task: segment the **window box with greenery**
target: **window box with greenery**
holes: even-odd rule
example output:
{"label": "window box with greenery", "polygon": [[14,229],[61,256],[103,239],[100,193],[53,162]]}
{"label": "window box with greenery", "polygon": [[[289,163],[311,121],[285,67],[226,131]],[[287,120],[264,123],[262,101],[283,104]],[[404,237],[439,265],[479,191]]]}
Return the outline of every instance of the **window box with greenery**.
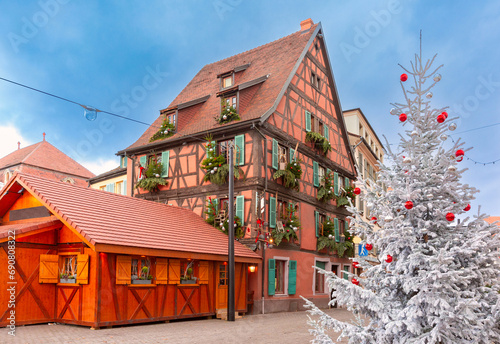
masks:
{"label": "window box with greenery", "polygon": [[241,119],[235,108],[236,104],[231,100],[234,98],[235,101],[236,97],[231,97],[229,99],[223,98],[221,100],[221,112],[219,116],[215,117],[215,118],[219,124],[223,124],[228,123],[232,121],[239,120]]}
{"label": "window box with greenery", "polygon": [[182,266],[183,268],[185,264],[185,268],[183,269],[183,273],[180,278],[180,284],[196,284],[197,282],[197,277],[194,277],[193,268],[194,260],[192,260],[188,263],[183,263]]}
{"label": "window box with greenery", "polygon": [[355,199],[354,188],[351,186],[345,186],[347,187],[343,188],[338,196],[334,196],[336,197],[336,203],[337,207],[345,206],[349,204],[349,198],[353,204],[355,203]]}
{"label": "window box with greenery", "polygon": [[[203,179],[204,181],[208,181],[214,184],[222,185],[228,182],[229,172],[229,165],[225,155],[217,155],[217,143],[208,136],[206,146],[207,158],[202,161],[201,167],[206,173]],[[243,175],[243,171],[239,166],[243,164],[244,160],[244,151],[238,148],[238,142],[236,142],[236,156],[234,168],[234,178],[239,179],[240,175]],[[240,141],[236,139],[244,135],[240,135],[241,136],[235,137],[235,141]]]}
{"label": "window box with greenery", "polygon": [[271,232],[275,245],[278,246],[283,240],[287,240],[289,242],[293,242],[294,240],[298,240],[297,231],[300,230],[300,222],[295,212],[295,206],[293,203],[289,203],[285,213],[284,219],[278,221],[276,226]]}
{"label": "window box with greenery", "polygon": [[[222,232],[227,235],[229,227],[229,215],[227,209],[223,209],[219,210],[219,204],[218,199],[213,199],[209,196],[207,203],[207,209],[204,213],[207,215],[206,222],[216,228]],[[243,225],[240,219],[244,218],[244,196],[237,196],[235,204],[234,227],[235,239],[243,238],[244,234]]]}
{"label": "window box with greenery", "polygon": [[334,174],[332,172],[328,171],[327,172],[323,177],[322,177],[317,194],[317,199],[325,203],[326,203],[335,198],[336,197],[335,192]]}
{"label": "window box with greenery", "polygon": [[302,175],[302,171],[300,161],[299,159],[295,159],[288,163],[287,163],[284,169],[280,169],[275,172],[273,176],[275,180],[283,177],[284,187],[290,188],[298,190],[299,186],[299,180]]}
{"label": "window box with greenery", "polygon": [[176,128],[175,124],[171,123],[168,117],[166,117],[163,122],[159,130],[150,138],[150,142],[167,138],[171,136],[175,133],[176,129]]}
{"label": "window box with greenery", "polygon": [[167,182],[164,177],[168,176],[167,169],[168,171],[168,161],[165,161],[165,164],[161,163],[165,160],[168,160],[169,151],[167,151],[162,153],[162,162],[159,162],[157,157],[153,156],[149,158],[149,162],[146,167],[145,165],[146,156],[141,157],[140,164],[140,175],[137,183],[135,187],[152,192],[157,191],[160,185],[162,186],[166,186]]}
{"label": "window box with greenery", "polygon": [[336,254],[341,258],[345,256],[350,257],[354,257],[354,248],[353,237],[347,229],[347,221],[345,227],[343,235],[340,232],[339,221],[336,217],[332,220],[328,218],[322,223],[319,222],[319,213],[315,211],[317,244],[317,250],[319,251],[325,248],[337,253]]}
{"label": "window box with greenery", "polygon": [[63,265],[61,269],[60,268],[59,278],[59,282],[62,283],[69,283],[73,284],[76,283],[77,271],[78,266],[77,265],[77,257],[76,255],[74,256],[69,256],[63,257]]}
{"label": "window box with greenery", "polygon": [[151,261],[147,258],[143,258],[139,259],[132,259],[131,264],[131,284],[152,284],[153,277],[151,274]]}
{"label": "window box with greenery", "polygon": [[327,138],[326,138],[322,135],[316,132],[310,131],[306,133],[306,142],[309,142],[313,143],[314,147],[315,148],[322,151],[324,155],[325,154],[332,150],[331,145],[328,140]]}

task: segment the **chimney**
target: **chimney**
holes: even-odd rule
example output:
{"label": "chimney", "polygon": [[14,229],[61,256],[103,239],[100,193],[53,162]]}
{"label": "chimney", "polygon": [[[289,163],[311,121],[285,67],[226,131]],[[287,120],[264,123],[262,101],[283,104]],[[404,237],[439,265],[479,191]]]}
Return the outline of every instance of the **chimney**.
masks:
{"label": "chimney", "polygon": [[300,26],[301,24],[301,31],[309,30],[314,23],[311,18],[308,18],[308,19],[301,21]]}
{"label": "chimney", "polygon": [[20,144],[21,144],[18,140],[18,150],[20,150]]}
{"label": "chimney", "polygon": [[43,141],[45,141],[45,138],[46,134],[47,133],[43,132]]}

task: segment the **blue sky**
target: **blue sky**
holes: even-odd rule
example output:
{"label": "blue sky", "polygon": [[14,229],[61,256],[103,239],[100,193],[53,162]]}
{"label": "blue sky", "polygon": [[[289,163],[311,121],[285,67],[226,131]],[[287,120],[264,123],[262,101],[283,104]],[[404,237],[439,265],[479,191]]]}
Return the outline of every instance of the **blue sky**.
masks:
{"label": "blue sky", "polygon": [[[500,159],[499,140],[500,126],[489,126],[499,122],[500,90],[500,3],[494,0],[477,2],[461,1],[285,1],[201,0],[133,2],[129,1],[101,1],[42,0],[29,2],[2,1],[0,15],[0,76],[97,108],[151,123],[204,65],[264,44],[299,30],[300,21],[309,18],[322,23],[343,110],[360,107],[380,138],[385,135],[391,143],[398,143],[396,132],[402,128],[388,113],[393,102],[402,100],[398,77],[401,72],[398,62],[407,67],[419,47],[419,30],[423,31],[424,56],[431,58],[437,52],[437,64],[444,64],[442,80],[434,90],[434,105],[451,107],[450,115],[459,116],[457,132],[473,150],[467,152],[468,157],[479,162],[489,162]],[[20,140],[24,146],[40,141],[45,130],[48,141],[96,173],[115,167],[119,163],[114,154],[134,142],[147,127],[103,114],[93,123],[84,119],[81,107],[0,81],[0,157],[14,150]],[[461,166],[469,168],[463,180],[481,190],[473,210],[481,203],[483,211],[493,215],[500,215],[500,163],[483,165],[465,159]]]}

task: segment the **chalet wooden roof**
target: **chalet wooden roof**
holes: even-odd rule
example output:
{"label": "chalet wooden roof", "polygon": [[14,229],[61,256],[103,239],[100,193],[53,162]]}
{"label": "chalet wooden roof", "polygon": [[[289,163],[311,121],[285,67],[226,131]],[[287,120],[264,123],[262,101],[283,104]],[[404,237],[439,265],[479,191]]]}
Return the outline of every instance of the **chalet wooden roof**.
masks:
{"label": "chalet wooden roof", "polygon": [[[31,193],[62,222],[77,233],[86,244],[98,251],[106,251],[105,247],[115,252],[120,252],[120,248],[132,247],[162,251],[193,253],[222,256],[227,256],[228,248],[228,237],[213,227],[209,225],[200,217],[190,210],[155,202],[130,197],[56,181],[26,174],[18,173],[9,185],[5,187],[0,198],[0,208],[4,210],[8,207],[2,205],[5,197],[14,194],[6,192],[11,189],[17,194],[21,193],[20,186]],[[235,256],[249,260],[261,260],[259,256],[239,242],[235,242]],[[6,198],[6,202],[14,202],[15,198]]]}
{"label": "chalet wooden roof", "polygon": [[[0,159],[0,170],[21,166],[20,171],[45,177],[51,177],[51,175],[59,173],[70,177],[79,178],[83,180],[94,177],[93,173],[45,140],[29,146],[15,151]],[[61,180],[58,174],[56,179]]]}
{"label": "chalet wooden roof", "polygon": [[[321,27],[321,24],[314,24],[310,29],[296,32],[288,36],[231,57],[204,66],[165,110],[174,109],[179,105],[188,103],[194,100],[203,99],[205,100],[196,104],[186,116],[179,116],[176,134],[162,141],[174,140],[183,136],[206,132],[219,127],[237,124],[248,121],[254,121],[266,115],[279,99],[282,91],[286,88],[294,71],[294,68],[306,52],[311,40]],[[257,85],[259,86],[252,99],[251,104],[240,112],[241,121],[224,124],[218,124],[213,118],[219,113],[221,98],[216,95],[220,90],[220,80],[218,76],[232,70],[236,73],[235,82],[235,89],[241,89]],[[157,145],[159,141],[150,144],[149,140],[162,124],[164,118],[161,114],[134,144],[116,154],[144,149]]]}

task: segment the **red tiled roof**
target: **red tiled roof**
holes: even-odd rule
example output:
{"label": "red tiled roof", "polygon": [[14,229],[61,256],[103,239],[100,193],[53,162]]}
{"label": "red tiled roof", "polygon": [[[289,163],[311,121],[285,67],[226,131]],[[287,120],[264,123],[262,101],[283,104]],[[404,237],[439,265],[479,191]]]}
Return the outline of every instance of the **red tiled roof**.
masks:
{"label": "red tiled roof", "polygon": [[28,165],[52,171],[59,172],[84,179],[92,178],[95,175],[77,162],[46,141],[42,141],[40,142],[15,151],[0,159],[0,170],[13,166],[21,165]]}
{"label": "red tiled roof", "polygon": [[0,225],[0,239],[10,236],[11,231],[15,232],[16,237],[24,233],[53,226],[63,226],[62,222],[57,219],[52,218],[50,219],[33,222],[16,224],[6,225]]}
{"label": "red tiled roof", "polygon": [[484,220],[491,224],[496,221],[500,221],[500,216],[491,216],[489,217]]}
{"label": "red tiled roof", "polygon": [[[205,65],[172,102],[167,108],[171,108],[184,103],[210,95],[207,101],[192,107],[194,113],[183,119],[179,114],[177,133],[164,141],[172,140],[181,136],[202,132],[222,126],[217,123],[214,118],[220,110],[220,98],[215,95],[220,91],[218,75],[232,70],[236,67],[250,64],[248,68],[236,74],[236,86],[255,80],[264,76],[269,75],[268,79],[258,85],[258,89],[251,100],[250,105],[240,111],[241,121],[258,119],[268,111],[274,104],[299,58],[307,47],[307,43],[319,24],[315,24],[308,31],[300,31],[267,44],[211,64]],[[143,134],[137,141],[126,149],[139,147],[148,144],[151,137],[159,128],[164,118],[160,115],[157,119]],[[238,122],[224,125],[230,125]]]}
{"label": "red tiled roof", "polygon": [[[228,249],[228,237],[213,227],[209,225],[200,217],[190,210],[159,203],[78,186],[24,174],[17,174],[15,181],[19,182],[42,200],[50,210],[76,230],[93,245],[100,244],[120,245],[126,246],[220,255],[227,255]],[[260,259],[258,255],[239,242],[235,242],[235,256]]]}

